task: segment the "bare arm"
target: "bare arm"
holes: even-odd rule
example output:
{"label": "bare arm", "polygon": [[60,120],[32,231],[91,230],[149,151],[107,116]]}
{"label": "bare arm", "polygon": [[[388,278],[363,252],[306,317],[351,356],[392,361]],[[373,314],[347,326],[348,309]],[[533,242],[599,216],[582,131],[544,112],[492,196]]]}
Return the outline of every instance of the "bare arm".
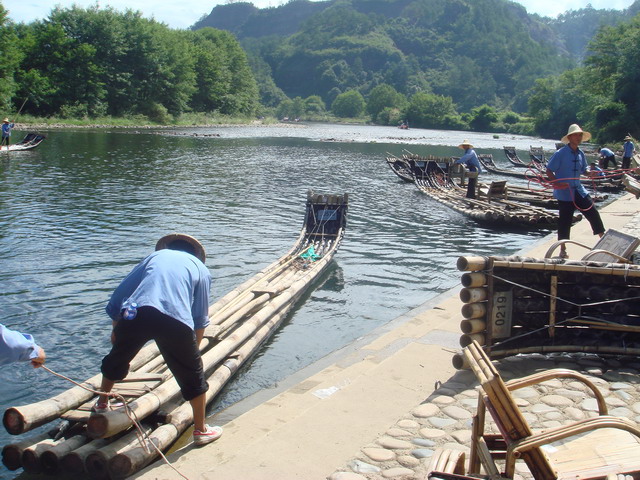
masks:
{"label": "bare arm", "polygon": [[205,329],[203,328],[201,329],[196,329],[195,332],[196,338],[196,342],[197,346],[199,346],[203,338]]}
{"label": "bare arm", "polygon": [[547,168],[546,171],[547,178],[552,181],[554,181],[556,180],[556,176],[555,175],[551,170]]}

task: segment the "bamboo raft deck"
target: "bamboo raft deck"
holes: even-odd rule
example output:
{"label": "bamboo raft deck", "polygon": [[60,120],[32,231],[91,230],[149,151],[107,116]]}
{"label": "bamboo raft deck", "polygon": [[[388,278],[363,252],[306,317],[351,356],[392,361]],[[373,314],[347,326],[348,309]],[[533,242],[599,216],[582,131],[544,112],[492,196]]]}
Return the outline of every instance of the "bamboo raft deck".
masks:
{"label": "bamboo raft deck", "polygon": [[[304,224],[297,241],[285,255],[228,293],[209,308],[210,323],[200,347],[209,388],[206,398],[208,405],[238,370],[276,330],[300,297],[330,264],[343,238],[348,206],[348,195],[324,195],[308,192]],[[8,408],[4,413],[3,424],[9,433],[19,435],[56,420],[63,420],[60,428],[30,436],[5,446],[2,451],[2,463],[11,471],[22,467],[28,473],[87,475],[92,478],[125,478],[151,463],[158,455],[154,449],[148,449],[139,441],[131,419],[123,407],[102,414],[90,413],[96,398],[93,393],[76,386],[53,397],[36,403]],[[193,422],[190,404],[183,401],[177,383],[164,363],[154,342],[144,347],[132,362],[130,374],[114,388],[114,392],[123,395],[148,437],[160,450],[166,451]],[[99,388],[101,378],[99,374],[85,381],[84,385],[95,390]]]}
{"label": "bamboo raft deck", "polygon": [[[462,272],[460,297],[463,302],[460,345],[464,347],[476,340],[493,359],[524,353],[577,352],[636,356],[640,354],[640,265],[625,263],[610,263],[585,260],[566,260],[555,258],[540,259],[514,256],[506,257],[459,257],[457,267]],[[459,355],[453,358],[456,368],[463,368],[463,358]]]}
{"label": "bamboo raft deck", "polygon": [[[453,181],[453,177],[459,177],[463,185],[470,174],[462,169],[456,170],[452,159],[441,158],[425,160],[424,166],[415,160],[408,160],[411,166],[415,184],[423,193],[454,210],[467,216],[480,223],[494,225],[523,228],[550,228],[557,224],[559,214],[546,209],[498,197],[486,197],[478,196],[474,199],[466,198],[466,189],[458,185]],[[578,221],[582,215],[576,215],[573,221]]]}

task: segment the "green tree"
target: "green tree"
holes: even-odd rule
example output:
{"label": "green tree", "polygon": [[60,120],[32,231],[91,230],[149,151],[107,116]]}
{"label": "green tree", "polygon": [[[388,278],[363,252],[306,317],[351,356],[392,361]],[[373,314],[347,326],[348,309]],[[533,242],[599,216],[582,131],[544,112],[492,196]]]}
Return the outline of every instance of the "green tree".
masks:
{"label": "green tree", "polygon": [[411,97],[405,115],[410,125],[423,128],[445,128],[460,129],[466,127],[456,110],[452,98],[433,94],[421,93],[417,93]]}
{"label": "green tree", "polygon": [[7,17],[7,12],[0,2],[0,108],[7,110],[11,108],[11,100],[15,93],[17,86],[14,80],[14,75],[22,58],[22,54],[18,47],[18,40],[13,27],[10,23]]}
{"label": "green tree", "polygon": [[331,106],[332,111],[337,117],[350,118],[359,117],[364,111],[366,105],[363,96],[358,91],[350,90],[349,91],[339,94],[333,102]]}
{"label": "green tree", "polygon": [[406,98],[402,94],[398,92],[391,86],[387,84],[381,84],[372,89],[368,96],[366,110],[371,117],[372,121],[379,122],[378,115],[387,108],[402,109],[406,104]]}
{"label": "green tree", "polygon": [[493,126],[497,123],[499,118],[498,114],[494,108],[486,104],[479,107],[473,108],[471,111],[471,120],[468,122],[471,128],[476,131],[485,132],[489,132],[493,131]]}

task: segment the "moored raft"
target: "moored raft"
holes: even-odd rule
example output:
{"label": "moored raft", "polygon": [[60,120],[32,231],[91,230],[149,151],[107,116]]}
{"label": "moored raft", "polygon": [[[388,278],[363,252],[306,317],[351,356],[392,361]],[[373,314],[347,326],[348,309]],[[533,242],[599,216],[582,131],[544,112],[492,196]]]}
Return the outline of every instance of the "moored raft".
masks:
{"label": "moored raft", "polygon": [[[344,236],[348,203],[348,195],[325,195],[308,192],[304,223],[300,235],[289,252],[254,276],[228,293],[209,308],[210,323],[201,346],[205,375],[209,384],[207,403],[211,402],[233,375],[276,330],[299,298],[330,264]],[[4,412],[3,423],[10,434],[21,434],[59,418],[66,427],[22,439],[3,448],[2,461],[11,471],[22,467],[32,472],[86,474],[94,478],[123,478],[136,472],[154,460],[159,454],[154,448],[148,448],[138,440],[132,419],[123,408],[100,414],[90,413],[95,395],[79,387],[74,387],[51,398],[37,403],[9,408]],[[128,409],[140,422],[149,440],[161,450],[166,450],[192,423],[192,412],[188,402],[183,402],[177,383],[164,363],[155,344],[151,342],[133,359],[131,373],[113,389],[114,393],[119,393],[127,399]],[[83,383],[90,388],[97,389],[101,376],[97,375]]]}
{"label": "moored raft", "polygon": [[[638,356],[640,352],[640,265],[551,258],[540,259],[525,257],[478,256],[458,258],[457,268],[462,272],[460,297],[463,302],[460,343],[463,348],[475,339],[493,359],[524,353],[579,352]],[[454,365],[458,368],[464,367],[463,356],[454,356]]]}
{"label": "moored raft", "polygon": [[[409,160],[416,185],[423,193],[445,205],[481,223],[486,224],[522,228],[550,228],[556,225],[558,220],[558,213],[546,209],[498,197],[483,197],[478,195],[473,199],[466,197],[466,189],[454,183],[454,178],[458,179],[462,185],[472,176],[478,174],[467,172],[448,158],[440,158],[426,161],[423,166],[414,160]],[[576,215],[573,221],[578,221],[582,215]]]}

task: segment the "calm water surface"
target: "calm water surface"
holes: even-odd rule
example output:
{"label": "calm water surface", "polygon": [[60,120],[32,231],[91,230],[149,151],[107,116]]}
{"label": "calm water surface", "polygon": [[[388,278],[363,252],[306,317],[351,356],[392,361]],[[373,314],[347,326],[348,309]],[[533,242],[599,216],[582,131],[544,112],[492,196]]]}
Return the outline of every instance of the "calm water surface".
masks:
{"label": "calm water surface", "polygon": [[[112,290],[137,262],[151,252],[159,236],[175,231],[190,233],[200,239],[208,251],[207,265],[213,276],[212,300],[216,299],[285,253],[295,240],[301,228],[307,190],[351,194],[346,237],[329,270],[295,308],[279,330],[229,386],[213,408],[220,409],[272,384],[460,283],[455,259],[464,254],[510,254],[550,232],[498,232],[479,227],[476,223],[428,199],[412,185],[401,182],[385,164],[385,151],[401,156],[403,148],[419,154],[460,155],[455,145],[468,138],[480,153],[493,153],[497,162],[507,165],[501,146],[514,144],[525,156],[530,145],[553,149],[554,141],[507,135],[497,139],[487,134],[355,126],[299,125],[287,127],[223,127],[158,131],[106,130],[49,131],[47,140],[36,150],[0,157],[0,323],[32,334],[47,351],[50,368],[79,380],[97,374],[101,358],[109,351],[110,322],[103,309]],[[70,386],[47,373],[22,364],[0,368],[0,408],[44,399]],[[16,439],[2,431],[0,443]]]}

